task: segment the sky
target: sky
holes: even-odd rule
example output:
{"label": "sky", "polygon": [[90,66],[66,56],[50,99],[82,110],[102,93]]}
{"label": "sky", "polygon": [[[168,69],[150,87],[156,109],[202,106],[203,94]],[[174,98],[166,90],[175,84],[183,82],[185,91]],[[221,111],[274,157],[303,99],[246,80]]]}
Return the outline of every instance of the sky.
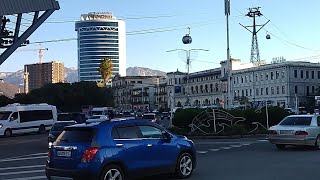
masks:
{"label": "sky", "polygon": [[[27,46],[20,48],[9,57],[0,67],[0,72],[10,72],[22,69],[24,65],[39,62],[38,52],[33,49],[48,48],[49,50],[44,52],[43,61],[47,62],[55,60],[64,62],[66,67],[77,67],[77,41],[46,43],[42,41],[59,39],[76,38],[74,21],[80,20],[80,15],[90,12],[112,12],[113,15],[126,21],[127,41],[127,67],[139,66],[169,72],[177,70],[186,71],[186,57],[184,52],[165,52],[174,49],[206,49],[210,51],[198,51],[191,54],[191,63],[190,72],[205,70],[219,67],[221,61],[226,59],[226,23],[224,11],[224,0],[163,0],[159,1],[149,0],[92,0],[88,1],[70,0],[58,0],[61,9],[54,12],[52,16],[31,35],[29,39],[31,43]],[[313,56],[320,57],[319,14],[320,1],[312,0],[306,0],[302,1],[294,0],[231,0],[230,31],[230,49],[232,58],[241,59],[242,64],[250,62],[250,55],[252,34],[238,24],[252,25],[252,18],[244,16],[250,7],[261,7],[262,16],[257,19],[259,25],[271,20],[258,34],[259,49],[261,59],[270,62],[272,58],[282,56],[288,60],[310,60],[307,58]],[[191,30],[190,35],[194,41],[188,45],[183,44],[181,40],[184,35],[188,33],[188,26]],[[33,16],[24,15],[22,31]],[[135,31],[146,32],[146,30],[151,33],[131,34]],[[311,62],[318,62],[320,59],[310,59]],[[271,39],[267,40],[265,36],[271,34]]]}

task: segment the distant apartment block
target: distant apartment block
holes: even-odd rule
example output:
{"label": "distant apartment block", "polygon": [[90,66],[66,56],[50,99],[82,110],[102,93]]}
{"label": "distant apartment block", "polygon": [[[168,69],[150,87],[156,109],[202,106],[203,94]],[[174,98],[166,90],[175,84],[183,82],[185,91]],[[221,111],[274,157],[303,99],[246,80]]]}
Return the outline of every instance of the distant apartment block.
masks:
{"label": "distant apartment block", "polygon": [[52,62],[32,64],[25,65],[24,68],[24,85],[25,93],[27,93],[34,89],[40,88],[41,87],[46,84],[51,83],[55,83],[64,82],[64,64],[60,62],[56,61],[52,61]]}

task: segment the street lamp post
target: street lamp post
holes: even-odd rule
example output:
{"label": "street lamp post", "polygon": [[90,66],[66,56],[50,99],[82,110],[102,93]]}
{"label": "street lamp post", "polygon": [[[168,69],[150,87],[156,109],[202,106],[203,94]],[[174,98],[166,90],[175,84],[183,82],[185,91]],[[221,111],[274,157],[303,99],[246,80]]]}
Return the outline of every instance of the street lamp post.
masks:
{"label": "street lamp post", "polygon": [[228,86],[227,90],[228,92],[228,106],[230,109],[232,102],[233,104],[233,99],[231,94],[232,90],[231,85],[232,67],[232,64],[230,56],[229,39],[229,24],[230,6],[230,0],[225,0],[225,14],[226,18],[227,34],[227,70],[228,68],[227,74],[228,82],[227,80]]}
{"label": "street lamp post", "polygon": [[187,50],[183,49],[175,49],[166,51],[167,52],[181,51],[185,51],[186,52],[187,64],[187,78],[186,87],[187,85],[186,90],[187,88],[186,98],[187,106],[190,106],[189,97],[189,80],[190,64],[190,60],[191,60],[190,56],[190,52],[193,51],[210,51],[206,49],[191,49]]}

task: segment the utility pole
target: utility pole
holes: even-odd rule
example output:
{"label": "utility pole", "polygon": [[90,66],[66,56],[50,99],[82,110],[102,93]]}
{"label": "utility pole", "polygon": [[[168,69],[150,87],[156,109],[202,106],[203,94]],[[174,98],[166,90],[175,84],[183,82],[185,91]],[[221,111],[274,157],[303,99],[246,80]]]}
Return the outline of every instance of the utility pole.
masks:
{"label": "utility pole", "polygon": [[[241,24],[240,25],[252,33],[252,40],[251,51],[251,55],[250,62],[256,64],[254,65],[260,66],[261,64],[259,49],[258,43],[257,34],[270,20],[269,20],[265,23],[262,25],[260,25],[256,24],[256,17],[258,17],[262,16],[262,14],[259,9],[262,7],[255,7],[253,8],[249,8],[249,11],[246,16],[253,18],[253,25],[251,26],[245,26]],[[254,29],[252,31],[248,28],[251,27]],[[257,31],[257,27],[260,26],[260,27]]]}
{"label": "utility pole", "polygon": [[229,24],[230,6],[230,0],[225,0],[225,14],[226,18],[227,34],[227,79],[228,77],[227,86],[227,101],[224,103],[227,103],[227,107],[230,108],[233,103],[233,98],[231,93],[232,91],[231,83],[232,71],[232,64],[230,55],[229,40]]}

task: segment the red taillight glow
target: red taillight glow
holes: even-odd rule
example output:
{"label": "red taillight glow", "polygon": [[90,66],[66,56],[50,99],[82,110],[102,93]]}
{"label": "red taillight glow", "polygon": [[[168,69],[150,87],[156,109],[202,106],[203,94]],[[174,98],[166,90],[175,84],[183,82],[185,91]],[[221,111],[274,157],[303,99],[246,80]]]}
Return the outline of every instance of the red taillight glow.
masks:
{"label": "red taillight glow", "polygon": [[295,135],[299,135],[306,136],[308,135],[308,132],[304,131],[297,131],[296,130]]}
{"label": "red taillight glow", "polygon": [[270,135],[276,135],[277,133],[277,131],[273,130],[269,130],[268,133]]}
{"label": "red taillight glow", "polygon": [[97,147],[91,147],[87,149],[86,149],[82,157],[81,161],[84,162],[90,162],[94,157],[98,151],[100,149]]}

